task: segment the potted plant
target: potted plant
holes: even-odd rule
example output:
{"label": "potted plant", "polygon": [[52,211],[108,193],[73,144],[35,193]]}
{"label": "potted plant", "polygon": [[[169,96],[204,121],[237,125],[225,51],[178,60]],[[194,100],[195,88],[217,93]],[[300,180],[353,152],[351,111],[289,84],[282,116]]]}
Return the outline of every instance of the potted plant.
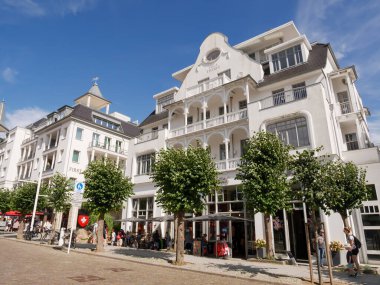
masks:
{"label": "potted plant", "polygon": [[330,250],[331,250],[333,266],[341,265],[345,265],[347,263],[346,258],[346,251],[343,244],[339,241],[331,241],[330,244]]}
{"label": "potted plant", "polygon": [[265,258],[266,256],[266,241],[263,239],[257,239],[254,244],[255,244],[256,250],[256,257],[259,259]]}

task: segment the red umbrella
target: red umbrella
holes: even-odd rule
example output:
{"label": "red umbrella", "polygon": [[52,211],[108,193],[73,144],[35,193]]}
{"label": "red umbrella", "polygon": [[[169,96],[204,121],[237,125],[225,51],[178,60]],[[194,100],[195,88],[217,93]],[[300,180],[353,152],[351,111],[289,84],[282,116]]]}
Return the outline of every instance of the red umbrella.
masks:
{"label": "red umbrella", "polygon": [[[44,215],[44,212],[37,212],[36,211],[35,216],[40,216]],[[32,215],[32,213],[28,214],[24,217],[31,217]]]}
{"label": "red umbrella", "polygon": [[18,211],[9,211],[4,214],[7,216],[21,216],[21,213]]}

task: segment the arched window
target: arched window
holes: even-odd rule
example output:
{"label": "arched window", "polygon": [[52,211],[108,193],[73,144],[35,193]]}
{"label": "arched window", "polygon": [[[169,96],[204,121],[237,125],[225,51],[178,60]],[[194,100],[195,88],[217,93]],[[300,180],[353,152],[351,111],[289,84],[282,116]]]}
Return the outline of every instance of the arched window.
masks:
{"label": "arched window", "polygon": [[309,146],[310,144],[308,132],[307,122],[304,117],[300,117],[288,120],[274,123],[267,126],[267,131],[277,135],[285,144],[289,144],[295,146],[293,147],[298,147]]}

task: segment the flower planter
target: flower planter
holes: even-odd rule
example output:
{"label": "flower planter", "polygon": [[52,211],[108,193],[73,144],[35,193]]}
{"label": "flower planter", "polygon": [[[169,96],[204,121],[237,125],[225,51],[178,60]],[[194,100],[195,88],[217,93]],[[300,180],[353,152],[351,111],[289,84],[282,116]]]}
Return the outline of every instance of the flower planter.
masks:
{"label": "flower planter", "polygon": [[266,258],[266,248],[257,248],[256,251],[256,256],[259,260],[260,259]]}
{"label": "flower planter", "polygon": [[333,251],[331,252],[332,258],[332,265],[335,266],[341,265],[345,265],[347,264],[346,257],[347,251],[345,250],[342,250],[338,251]]}

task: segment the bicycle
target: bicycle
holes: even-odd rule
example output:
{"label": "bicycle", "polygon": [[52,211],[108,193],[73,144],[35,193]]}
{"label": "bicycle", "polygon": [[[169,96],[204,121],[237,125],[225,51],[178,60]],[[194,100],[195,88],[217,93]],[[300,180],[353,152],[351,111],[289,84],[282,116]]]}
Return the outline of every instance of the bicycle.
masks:
{"label": "bicycle", "polygon": [[[68,247],[69,242],[70,238],[70,235],[71,229],[67,229],[64,236],[64,245]],[[76,248],[76,234],[75,229],[72,234],[71,243],[70,247],[72,248]]]}
{"label": "bicycle", "polygon": [[57,231],[53,232],[52,230],[45,230],[43,233],[42,231],[40,237],[40,241],[41,243],[45,242],[49,242],[53,240],[56,241],[60,240],[59,239],[59,232]]}

